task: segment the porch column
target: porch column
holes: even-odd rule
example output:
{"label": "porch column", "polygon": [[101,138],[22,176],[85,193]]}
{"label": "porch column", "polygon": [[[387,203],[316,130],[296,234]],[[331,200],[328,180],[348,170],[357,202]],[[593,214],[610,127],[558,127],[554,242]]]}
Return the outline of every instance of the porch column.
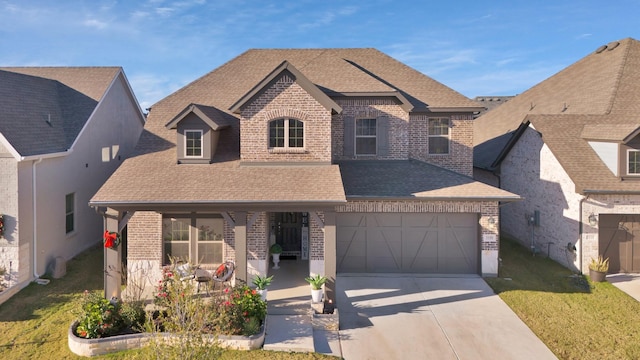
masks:
{"label": "porch column", "polygon": [[236,255],[235,263],[236,267],[235,272],[236,279],[246,282],[248,281],[247,272],[247,212],[235,212],[236,217],[235,222],[235,257]]}
{"label": "porch column", "polygon": [[[103,247],[104,253],[104,284],[105,298],[108,299],[115,297],[119,299],[121,298],[121,271],[122,263],[121,259],[122,249],[122,243],[115,249]],[[108,208],[104,214],[104,227],[105,231],[114,232],[119,232],[119,222],[122,215],[121,213],[115,210]]]}
{"label": "porch column", "polygon": [[336,271],[336,216],[334,211],[324,211],[324,266],[325,276],[327,277],[327,281],[325,285],[325,298],[332,301],[335,305],[336,301],[335,291]]}

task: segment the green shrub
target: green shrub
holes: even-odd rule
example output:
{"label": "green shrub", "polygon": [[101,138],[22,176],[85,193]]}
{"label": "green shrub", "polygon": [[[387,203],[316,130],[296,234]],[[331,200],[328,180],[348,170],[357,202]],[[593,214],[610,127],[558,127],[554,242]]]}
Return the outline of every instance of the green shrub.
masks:
{"label": "green shrub", "polygon": [[146,315],[144,308],[144,301],[135,301],[133,302],[123,302],[121,305],[121,311],[120,311],[124,325],[124,327],[129,328],[137,332],[141,332],[144,331],[144,326]]}
{"label": "green shrub", "polygon": [[111,302],[100,295],[96,293],[85,291],[83,296],[80,301],[78,325],[76,329],[76,335],[80,337],[92,339],[99,338],[115,334],[122,330],[124,324],[120,312],[122,304],[118,301]]}

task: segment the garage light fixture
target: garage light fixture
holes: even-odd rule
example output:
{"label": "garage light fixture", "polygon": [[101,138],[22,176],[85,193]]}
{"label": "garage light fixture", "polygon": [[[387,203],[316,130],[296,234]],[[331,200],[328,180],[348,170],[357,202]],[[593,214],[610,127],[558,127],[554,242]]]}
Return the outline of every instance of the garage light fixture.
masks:
{"label": "garage light fixture", "polygon": [[596,215],[593,213],[591,213],[588,218],[589,224],[594,227],[596,226],[598,222],[597,215]]}

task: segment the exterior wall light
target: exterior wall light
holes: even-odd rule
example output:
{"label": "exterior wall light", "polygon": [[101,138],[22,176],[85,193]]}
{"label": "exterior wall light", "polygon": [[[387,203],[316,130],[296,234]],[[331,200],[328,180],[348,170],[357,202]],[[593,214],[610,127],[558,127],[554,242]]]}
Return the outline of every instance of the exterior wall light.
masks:
{"label": "exterior wall light", "polygon": [[597,215],[596,215],[593,213],[591,213],[588,218],[589,224],[593,227],[595,227],[596,226],[598,222]]}

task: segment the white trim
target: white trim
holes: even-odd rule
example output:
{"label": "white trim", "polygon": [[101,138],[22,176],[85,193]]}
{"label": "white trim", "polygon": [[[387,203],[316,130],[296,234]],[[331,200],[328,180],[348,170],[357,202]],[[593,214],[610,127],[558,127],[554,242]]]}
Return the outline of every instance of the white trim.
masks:
{"label": "white trim", "polygon": [[639,154],[640,154],[640,150],[636,149],[627,149],[626,166],[626,174],[630,176],[640,176],[640,172],[636,173],[630,173],[629,170],[629,156],[631,152],[636,152]]}
{"label": "white trim", "polygon": [[[190,130],[185,129],[183,139],[184,137],[184,158],[187,159],[203,158],[204,154],[204,134],[203,130],[193,129],[188,129]],[[197,156],[193,155],[187,155],[187,144],[188,138],[187,133],[199,133],[200,135],[200,155]]]}

